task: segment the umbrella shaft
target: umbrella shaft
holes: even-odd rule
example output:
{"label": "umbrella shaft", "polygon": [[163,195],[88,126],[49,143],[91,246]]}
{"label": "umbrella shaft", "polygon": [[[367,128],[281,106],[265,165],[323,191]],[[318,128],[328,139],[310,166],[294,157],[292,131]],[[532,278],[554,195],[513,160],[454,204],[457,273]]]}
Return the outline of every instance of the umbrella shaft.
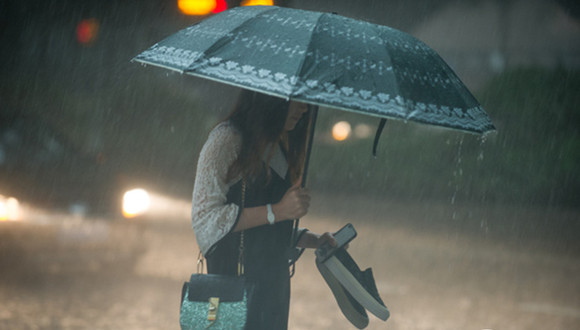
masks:
{"label": "umbrella shaft", "polygon": [[[312,149],[315,129],[318,112],[318,106],[314,105],[310,105],[311,109],[311,113],[310,114],[311,118],[309,128],[307,143],[307,147],[302,178],[301,186],[305,188],[309,163]],[[296,237],[298,232],[299,224],[300,219],[295,219],[293,225],[292,242],[296,242]],[[290,268],[290,277],[294,276],[295,270],[295,261]]]}
{"label": "umbrella shaft", "polygon": [[307,178],[308,170],[310,159],[313,143],[316,123],[318,113],[318,106],[314,105],[311,105],[311,117],[307,142],[308,143],[306,153],[302,178],[301,186],[305,188]]}

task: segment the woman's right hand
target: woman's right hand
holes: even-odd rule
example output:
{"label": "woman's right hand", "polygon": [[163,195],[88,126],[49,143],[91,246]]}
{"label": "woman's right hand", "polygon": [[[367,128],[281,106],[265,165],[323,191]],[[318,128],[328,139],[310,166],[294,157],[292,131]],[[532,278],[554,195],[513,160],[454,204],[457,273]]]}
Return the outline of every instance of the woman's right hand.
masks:
{"label": "woman's right hand", "polygon": [[280,201],[272,206],[276,221],[292,219],[298,219],[307,214],[310,204],[310,193],[308,189],[301,187],[301,180],[298,180],[293,186],[289,188]]}

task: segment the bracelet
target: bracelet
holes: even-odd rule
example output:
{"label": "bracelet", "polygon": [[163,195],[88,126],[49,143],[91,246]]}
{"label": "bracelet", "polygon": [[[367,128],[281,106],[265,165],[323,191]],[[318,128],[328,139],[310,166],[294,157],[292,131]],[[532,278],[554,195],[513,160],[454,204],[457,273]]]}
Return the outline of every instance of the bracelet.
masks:
{"label": "bracelet", "polygon": [[271,204],[268,204],[266,205],[268,214],[267,215],[267,219],[269,224],[272,225],[275,223],[275,214],[273,212]]}

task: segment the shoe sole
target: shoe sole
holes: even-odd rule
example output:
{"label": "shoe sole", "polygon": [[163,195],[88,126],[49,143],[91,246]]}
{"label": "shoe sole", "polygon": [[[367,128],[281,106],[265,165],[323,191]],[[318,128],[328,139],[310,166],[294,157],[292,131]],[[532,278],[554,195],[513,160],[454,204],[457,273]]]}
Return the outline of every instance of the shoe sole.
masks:
{"label": "shoe sole", "polygon": [[367,327],[369,323],[369,320],[363,307],[361,306],[364,315],[357,311],[355,307],[350,303],[350,299],[345,289],[328,268],[323,263],[319,263],[317,259],[316,264],[321,274],[330,288],[343,314],[353,325],[359,329],[363,329]]}
{"label": "shoe sole", "polygon": [[363,306],[370,312],[380,319],[385,321],[389,318],[390,314],[389,310],[384,306],[377,302],[375,298],[364,288],[352,274],[334,255],[324,262],[324,266],[337,278],[339,283]]}

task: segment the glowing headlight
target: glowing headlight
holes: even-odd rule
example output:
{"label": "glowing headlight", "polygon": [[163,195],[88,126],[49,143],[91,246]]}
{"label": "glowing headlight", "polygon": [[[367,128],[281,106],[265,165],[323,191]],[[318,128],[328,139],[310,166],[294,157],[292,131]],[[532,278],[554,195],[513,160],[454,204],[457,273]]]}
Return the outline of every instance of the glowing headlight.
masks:
{"label": "glowing headlight", "polygon": [[150,197],[147,191],[143,189],[133,189],[125,193],[123,197],[123,216],[126,218],[132,218],[145,213],[149,209],[150,205]]}
{"label": "glowing headlight", "polygon": [[20,205],[17,199],[12,197],[5,197],[0,194],[0,221],[15,221],[20,219]]}

